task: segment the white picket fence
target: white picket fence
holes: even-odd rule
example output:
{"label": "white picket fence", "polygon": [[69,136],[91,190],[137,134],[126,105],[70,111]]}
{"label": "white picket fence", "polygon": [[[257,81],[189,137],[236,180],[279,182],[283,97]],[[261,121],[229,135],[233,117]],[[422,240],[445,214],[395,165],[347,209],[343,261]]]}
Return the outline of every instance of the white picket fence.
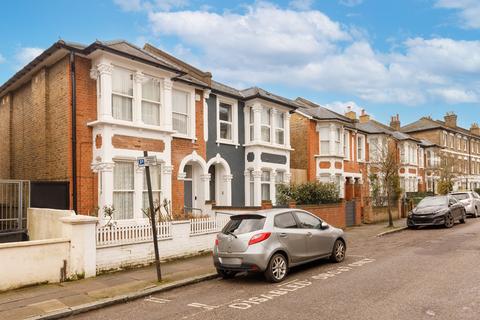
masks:
{"label": "white picket fence", "polygon": [[190,235],[195,235],[211,233],[215,232],[219,232],[225,225],[229,221],[230,217],[226,215],[219,215],[215,217],[199,218],[190,220]]}
{"label": "white picket fence", "polygon": [[[107,226],[97,227],[96,235],[97,247],[100,247],[113,245],[130,244],[151,241],[153,237],[151,227],[148,221],[141,222],[131,221],[133,222],[123,221],[121,223],[108,225]],[[215,217],[211,217],[191,219],[188,221],[190,225],[190,236],[195,235],[199,235],[219,232],[228,221],[231,218],[227,215],[219,215]],[[172,237],[172,222],[162,222],[157,225],[158,240],[171,239]]]}
{"label": "white picket fence", "polygon": [[[112,245],[136,243],[148,241],[153,239],[152,230],[151,226],[148,222],[140,223],[133,222],[130,224],[123,223],[120,225],[113,224],[97,228],[97,247]],[[171,222],[162,222],[157,224],[157,230],[158,240],[172,238],[171,228],[172,230]]]}

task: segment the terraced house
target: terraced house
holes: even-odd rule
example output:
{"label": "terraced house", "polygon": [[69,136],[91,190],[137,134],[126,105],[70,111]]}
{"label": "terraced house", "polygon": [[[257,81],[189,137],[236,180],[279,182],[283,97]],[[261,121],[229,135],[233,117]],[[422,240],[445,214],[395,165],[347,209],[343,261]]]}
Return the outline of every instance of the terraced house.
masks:
{"label": "terraced house", "polygon": [[296,102],[302,106],[292,115],[291,127],[292,143],[293,150],[291,164],[294,175],[294,181],[299,182],[307,181],[332,182],[338,185],[340,197],[349,200],[358,197],[368,196],[368,169],[369,154],[367,132],[357,126],[358,120],[355,111],[349,111],[344,115],[339,114],[303,98],[297,98]]}
{"label": "terraced house", "polygon": [[[202,213],[207,200],[225,206],[259,206],[262,200],[270,200],[275,203],[276,184],[290,181],[290,145],[289,122],[290,114],[297,106],[295,102],[258,88],[238,90],[214,81],[211,74],[200,70],[150,45],[142,49],[124,41],[101,42],[97,41],[87,46],[59,41],[26,66],[0,88],[2,142],[0,146],[2,159],[0,178],[21,179],[42,183],[40,193],[49,196],[33,206],[46,206],[56,208],[71,208],[82,214],[96,214],[101,207],[113,205],[115,211],[114,218],[118,220],[133,220],[145,218],[143,211],[148,206],[144,170],[136,165],[135,159],[143,154],[144,149],[158,158],[158,165],[151,168],[154,200],[160,203],[170,202],[172,214]],[[53,191],[52,186],[61,185]]]}
{"label": "terraced house", "polygon": [[[437,156],[426,155],[428,159],[427,163],[432,164],[436,161],[439,163],[441,157],[448,157],[454,165],[453,170],[456,176],[455,181],[454,190],[465,189],[474,189],[480,187],[480,129],[477,123],[473,123],[470,130],[457,126],[457,115],[453,113],[445,114],[444,121],[431,119],[433,118],[424,117],[414,122],[402,127],[401,131],[410,135],[418,139],[425,139],[435,144],[440,152]],[[433,190],[436,179],[432,177],[436,171],[432,169],[427,174],[428,189]]]}

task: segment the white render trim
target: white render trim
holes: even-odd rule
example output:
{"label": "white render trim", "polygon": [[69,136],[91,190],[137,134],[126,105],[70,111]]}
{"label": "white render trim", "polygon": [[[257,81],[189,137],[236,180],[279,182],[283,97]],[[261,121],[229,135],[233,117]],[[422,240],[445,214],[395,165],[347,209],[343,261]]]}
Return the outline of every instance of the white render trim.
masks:
{"label": "white render trim", "polygon": [[210,89],[205,89],[203,92],[203,109],[204,115],[203,119],[204,133],[204,141],[208,141],[209,126],[208,123],[208,108],[207,99],[209,99],[211,91]]}

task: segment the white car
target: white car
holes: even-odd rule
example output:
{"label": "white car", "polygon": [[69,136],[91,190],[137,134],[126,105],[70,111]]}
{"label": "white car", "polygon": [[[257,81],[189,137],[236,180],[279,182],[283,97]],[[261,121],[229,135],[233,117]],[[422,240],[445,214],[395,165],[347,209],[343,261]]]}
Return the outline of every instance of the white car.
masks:
{"label": "white car", "polygon": [[476,192],[472,192],[468,191],[470,192],[457,192],[451,193],[451,197],[452,196],[464,206],[467,214],[471,215],[475,218],[477,218],[480,214],[480,194],[479,196]]}

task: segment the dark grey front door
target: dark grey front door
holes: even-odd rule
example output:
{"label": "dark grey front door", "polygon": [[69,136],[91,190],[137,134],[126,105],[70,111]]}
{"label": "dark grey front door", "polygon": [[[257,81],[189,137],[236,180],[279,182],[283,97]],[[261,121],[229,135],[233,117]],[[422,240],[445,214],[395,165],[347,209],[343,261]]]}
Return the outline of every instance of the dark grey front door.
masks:
{"label": "dark grey front door", "polygon": [[[187,208],[192,208],[192,203],[193,205],[192,199],[193,201],[192,185],[192,181],[190,180],[185,180],[184,183],[184,206]],[[192,210],[187,210],[187,212],[190,212]]]}
{"label": "dark grey front door", "polygon": [[356,204],[354,200],[350,201],[347,201],[346,204],[346,226],[354,226],[355,224],[356,206]]}

